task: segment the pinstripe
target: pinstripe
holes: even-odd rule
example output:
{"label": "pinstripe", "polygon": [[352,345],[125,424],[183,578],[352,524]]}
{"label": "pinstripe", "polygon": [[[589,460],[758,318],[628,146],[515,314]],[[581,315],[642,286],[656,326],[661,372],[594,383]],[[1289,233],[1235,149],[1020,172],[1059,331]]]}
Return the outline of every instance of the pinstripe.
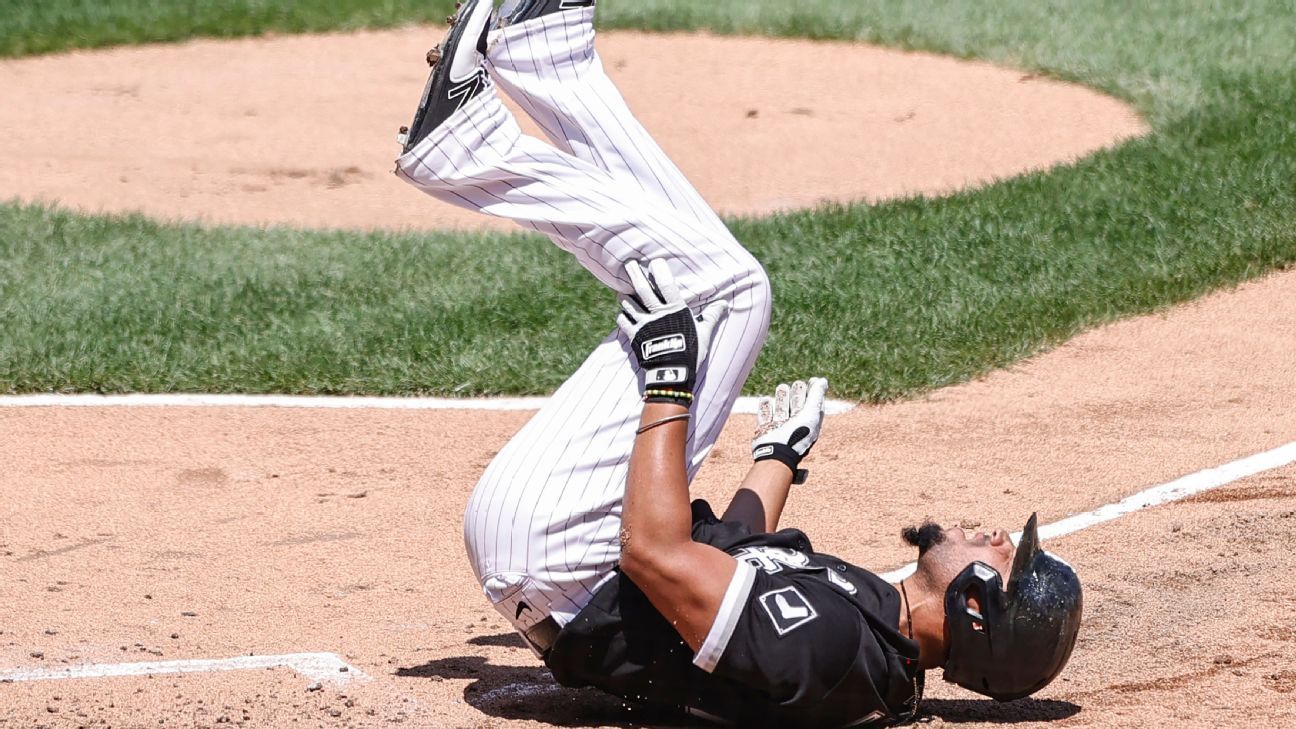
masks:
{"label": "pinstripe", "polygon": [[[549,54],[545,59],[553,77],[567,82],[562,84],[538,84],[516,83],[513,76],[526,76],[534,78],[541,76],[541,62],[535,59],[519,61],[512,51],[512,45],[506,37],[496,44],[500,51],[493,51],[492,56],[503,55],[503,63],[492,64],[491,71],[496,80],[506,86],[506,92],[518,102],[546,133],[552,135],[550,120],[555,120],[568,135],[564,138],[550,137],[557,147],[573,149],[573,154],[609,172],[639,183],[643,189],[672,207],[676,205],[666,185],[658,178],[656,189],[650,187],[636,174],[630,158],[616,144],[596,142],[610,138],[605,127],[597,122],[598,117],[588,109],[585,118],[580,118],[563,108],[551,94],[560,90],[583,92],[572,95],[583,105],[585,79],[576,62],[578,52],[581,61],[596,58],[588,41],[592,39],[592,32],[581,33],[586,43],[579,50],[570,38],[571,24],[556,16],[541,19],[537,32],[543,32],[548,40],[560,28],[563,32],[565,42],[560,44],[551,41],[548,45],[557,45],[567,49],[567,63],[558,63],[562,51]],[[621,168],[606,164],[607,156],[615,156],[623,161]],[[639,141],[626,134],[622,138],[629,143],[638,145]],[[561,71],[565,67],[571,71],[571,79],[564,79]],[[578,137],[587,153],[573,146]],[[593,127],[603,134],[589,135],[587,127]],[[530,47],[534,33],[529,33],[524,37]],[[520,69],[531,69],[533,73],[527,74]]]}
{"label": "pinstripe", "polygon": [[[597,454],[605,451],[594,448],[599,431],[595,429],[587,438],[573,438],[570,431],[566,431],[568,438],[556,462],[561,463],[583,464],[588,462],[588,454],[592,451]],[[579,503],[564,498],[577,470],[573,465],[561,470],[564,476],[560,485],[557,478],[547,480],[545,489],[547,497],[552,497],[554,505]],[[615,387],[621,383],[616,379],[604,376],[601,389],[596,396],[588,399],[600,403],[617,402],[624,392],[624,388]],[[562,529],[560,533],[564,545],[560,551],[566,573],[575,572],[567,545],[567,529]],[[528,528],[529,533],[535,533],[535,510],[533,510],[531,522]],[[574,457],[570,462],[564,457],[575,447],[583,448],[573,453]],[[586,397],[571,398],[577,402],[586,401]],[[613,397],[609,399],[608,394],[613,392]],[[555,518],[551,523],[557,523]],[[593,392],[592,387],[588,392]]]}
{"label": "pinstripe", "polygon": [[[626,128],[626,137],[635,140],[641,166],[654,170],[654,178],[660,181],[662,174],[669,178],[670,188],[684,197],[690,211],[696,218],[721,235],[729,235],[720,220],[678,169],[669,159],[629,110],[623,98],[607,76],[593,46],[593,29],[589,23],[583,23],[578,39],[581,44],[579,59],[586,65],[584,69],[575,69],[575,60],[570,60],[577,84],[560,86],[562,91],[594,99],[604,106],[605,115],[597,115],[589,109],[589,119],[609,118]],[[506,35],[497,45],[504,51],[504,63],[492,63],[489,69],[497,82],[503,82],[509,95],[524,105],[529,115],[546,103],[545,95],[554,91],[553,85],[518,83],[510,77],[525,75],[525,70],[538,68],[537,64],[519,64],[511,52],[509,41],[512,37]],[[571,22],[563,22],[561,26],[567,43],[569,59],[576,59],[578,51],[570,36]],[[624,151],[607,139],[604,147],[626,160]],[[586,123],[567,114],[567,127],[579,127]],[[548,38],[550,23],[562,20],[554,16],[546,19],[544,30]],[[552,139],[559,147],[564,140]],[[592,18],[593,10],[582,11]],[[595,143],[585,135],[586,143]],[[668,195],[667,199],[673,201],[675,195]]]}
{"label": "pinstripe", "polygon": [[[733,242],[733,247],[741,250],[728,231],[687,181],[630,113],[621,97],[601,70],[601,62],[589,64],[599,72],[587,69],[585,76],[596,76],[610,89],[604,95],[583,81],[557,86],[547,83],[515,83],[517,74],[509,73],[514,68],[541,68],[535,60],[519,62],[512,52],[507,37],[496,43],[505,60],[504,64],[493,64],[492,73],[503,88],[531,113],[538,107],[547,109],[550,115],[564,114],[570,123],[563,128],[579,127],[584,120],[575,118],[556,98],[556,87],[568,93],[579,101],[588,96],[598,99],[609,113],[604,116],[617,122],[624,137],[629,138],[639,153],[640,166],[650,169],[656,167],[668,168],[680,182],[680,188],[692,193],[685,196],[693,206],[702,205],[708,212],[708,216],[697,216],[700,223],[713,230],[718,228],[717,238]],[[584,56],[597,60],[591,44],[593,31],[587,31]],[[736,267],[729,270],[740,270],[753,264],[735,260],[730,251],[725,250]],[[655,197],[654,190],[637,175],[632,178],[639,182],[641,189]],[[617,145],[609,145],[631,170],[629,159]],[[682,251],[678,259],[688,267],[691,251]],[[703,255],[713,264],[711,247],[700,246]],[[589,119],[598,119],[597,115],[582,101]],[[691,300],[710,299],[714,292],[706,296],[692,296]],[[639,132],[642,143],[630,133],[631,127]],[[607,97],[615,98],[616,104],[609,103]],[[569,48],[568,56],[575,56],[574,50]],[[562,13],[542,20],[551,21]],[[571,23],[563,23],[562,28],[570,28]],[[589,140],[590,135],[582,133],[582,138]],[[528,48],[533,47],[528,33]],[[545,33],[549,32],[549,25],[544,25]],[[698,234],[705,237],[706,233],[699,230]],[[586,13],[592,18],[592,10]],[[546,126],[537,118],[542,127]]]}
{"label": "pinstripe", "polygon": [[[453,165],[446,171],[436,171],[427,156],[417,148],[410,153],[440,184],[429,186],[422,175],[413,182],[433,194],[443,188],[460,186],[461,181],[488,182],[507,185],[507,192],[516,192],[544,205],[578,228],[583,224],[608,232],[611,239],[599,243],[597,236],[582,235],[582,240],[588,239],[595,243],[596,250],[606,250],[617,241],[643,257],[652,254],[644,245],[652,246],[653,238],[645,227],[647,223],[652,222],[651,232],[661,235],[663,239],[672,236],[675,227],[681,227],[675,215],[663,219],[664,211],[638,216],[607,189],[620,187],[617,180],[600,171],[589,169],[579,170],[580,162],[552,152],[542,158],[529,151],[522,152],[529,164],[521,165],[503,158],[479,164],[497,172],[510,174],[514,179],[507,181],[468,176],[447,156],[446,160]],[[582,216],[577,206],[560,207],[548,199],[530,194],[518,181],[548,183],[551,189],[563,190],[568,198],[584,202],[603,218],[618,221],[625,229],[625,234],[617,234],[606,226],[578,219],[594,220],[587,213]],[[569,170],[596,177],[602,174],[603,179],[588,181],[584,187],[554,176],[554,170]],[[494,146],[488,132],[482,132],[472,112],[465,117],[477,132],[471,137],[483,144]],[[672,251],[696,279],[702,280],[700,273],[689,261],[684,251]],[[555,222],[552,217],[541,216],[533,210],[528,218],[512,216],[533,226],[538,221]],[[643,245],[615,239],[637,234],[643,241]],[[493,199],[507,203],[506,195],[487,193]],[[614,257],[618,265],[629,259],[623,253]],[[607,206],[596,202],[589,194],[605,199]],[[690,240],[682,239],[686,251]],[[488,91],[477,98],[482,99],[489,97]],[[499,113],[505,113],[502,107],[495,103]],[[634,225],[635,218],[643,218],[640,224]],[[466,154],[475,158],[475,154],[469,149]],[[687,281],[681,284],[687,289]]]}
{"label": "pinstripe", "polygon": [[[743,249],[628,109],[592,47],[591,11],[566,11],[505,29],[490,52],[491,73],[497,80],[397,162],[401,177],[429,194],[456,205],[507,218],[545,234],[606,285],[625,294],[631,290],[622,270],[627,260],[665,257],[677,274],[681,289],[692,304],[727,297],[733,309],[716,331],[710,357],[700,377],[687,450],[689,478],[700,468],[693,460],[712,446],[762,345],[769,319],[768,282],[755,259]],[[625,480],[639,412],[637,368],[616,331],[599,345],[540,412],[507,443],[487,468],[470,499],[464,523],[465,545],[477,576],[510,575],[531,580],[527,600],[544,602],[560,623],[570,619],[615,566]],[[551,147],[524,135],[497,97],[496,86],[516,99],[555,145]],[[507,620],[519,619],[500,605]]]}

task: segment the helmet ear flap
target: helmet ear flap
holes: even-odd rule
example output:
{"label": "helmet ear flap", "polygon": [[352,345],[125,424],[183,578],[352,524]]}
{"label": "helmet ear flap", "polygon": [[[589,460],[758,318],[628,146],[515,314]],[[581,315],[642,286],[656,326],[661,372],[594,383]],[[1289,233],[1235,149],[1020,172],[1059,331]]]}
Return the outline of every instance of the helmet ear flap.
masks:
{"label": "helmet ear flap", "polygon": [[[992,612],[995,606],[986,605],[988,600],[994,600],[1002,594],[1002,589],[997,589],[1001,583],[1001,578],[998,572],[981,562],[974,562],[964,571],[972,571],[971,579],[965,581],[959,600],[963,610],[972,620],[971,626],[974,631],[983,633],[987,631],[985,620],[986,614]],[[972,608],[969,599],[974,595],[979,608]]]}
{"label": "helmet ear flap", "polygon": [[[988,617],[1002,612],[1003,584],[999,573],[984,563],[972,562],[950,583],[945,596],[945,609],[947,633],[949,640],[949,652],[944,675],[946,681],[966,686],[977,678],[974,667],[993,661],[993,629]],[[968,601],[968,593],[974,590],[977,594],[981,610],[973,609]]]}

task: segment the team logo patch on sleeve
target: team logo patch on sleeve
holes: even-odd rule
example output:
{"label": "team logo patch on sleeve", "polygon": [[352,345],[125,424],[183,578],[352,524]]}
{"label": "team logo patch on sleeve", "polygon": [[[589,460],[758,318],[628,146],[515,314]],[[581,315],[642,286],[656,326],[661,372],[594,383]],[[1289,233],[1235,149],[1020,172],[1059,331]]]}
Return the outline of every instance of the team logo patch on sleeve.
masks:
{"label": "team logo patch on sleeve", "polygon": [[762,594],[758,599],[777,631],[780,637],[816,619],[818,615],[815,609],[796,587],[790,586]]}

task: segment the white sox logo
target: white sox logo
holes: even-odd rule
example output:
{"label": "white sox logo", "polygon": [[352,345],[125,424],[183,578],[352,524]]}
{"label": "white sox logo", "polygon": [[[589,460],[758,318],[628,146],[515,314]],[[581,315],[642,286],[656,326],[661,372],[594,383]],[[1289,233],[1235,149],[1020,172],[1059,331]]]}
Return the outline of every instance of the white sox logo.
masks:
{"label": "white sox logo", "polygon": [[675,353],[685,351],[686,347],[685,337],[681,334],[673,334],[646,341],[642,345],[642,354],[644,360],[652,359],[665,354]]}

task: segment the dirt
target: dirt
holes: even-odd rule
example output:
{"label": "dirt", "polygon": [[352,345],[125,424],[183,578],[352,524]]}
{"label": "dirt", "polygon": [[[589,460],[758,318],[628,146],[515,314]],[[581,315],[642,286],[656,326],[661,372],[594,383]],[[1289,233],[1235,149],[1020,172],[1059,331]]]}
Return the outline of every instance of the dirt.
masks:
{"label": "dirt", "polygon": [[[40,666],[327,651],[339,653],[373,679],[310,693],[307,680],[284,669],[243,673],[18,683],[1,686],[0,726],[153,725],[156,716],[181,725],[214,726],[219,715],[247,725],[452,726],[632,725],[659,720],[592,692],[560,690],[479,595],[462,554],[460,517],[475,476],[529,413],[188,408],[0,409],[0,555],[7,599],[0,606],[0,666]],[[820,547],[881,570],[910,559],[896,532],[920,518],[1017,528],[1034,509],[1046,523],[1183,475],[1289,442],[1296,433],[1296,342],[1287,334],[1296,327],[1295,272],[1286,272],[1169,312],[1105,327],[1013,369],[918,400],[833,416],[811,461],[812,483],[795,491],[784,523],[807,528]],[[933,677],[928,705],[936,724],[972,722],[1107,727],[1190,722],[1222,726],[1296,726],[1291,698],[1296,616],[1296,497],[1291,466],[1053,541],[1049,546],[1077,565],[1086,586],[1086,624],[1065,676],[1031,700],[1003,705],[977,700]],[[750,416],[736,416],[696,486],[696,494],[721,502],[744,469]]]}
{"label": "dirt", "polygon": [[[481,598],[463,556],[460,518],[474,479],[529,413],[205,408],[0,408],[0,670],[324,651],[339,654],[369,680],[319,684],[287,669],[0,684],[0,727],[286,726],[434,727],[643,726],[667,721],[591,691],[562,690]],[[882,571],[910,560],[897,531],[925,517],[961,524],[1017,528],[1037,509],[1044,523],[1110,503],[1142,489],[1296,440],[1296,271],[1287,271],[1167,312],[1103,327],[1009,370],[922,399],[832,416],[810,462],[811,483],[795,490],[784,523],[806,528],[820,548]],[[422,55],[426,29],[387,34],[182,45],[5,63],[0,88],[48,86],[50,109],[95,113],[105,130],[127,116],[115,146],[89,134],[63,145],[13,137],[15,119],[54,113],[34,105],[5,105],[3,182],[22,169],[34,192],[80,206],[261,222],[277,207],[289,208],[282,222],[424,227],[449,221],[427,206],[399,204],[372,170],[391,154],[369,129],[400,124],[417,63],[380,82],[399,60]],[[927,706],[933,726],[1012,723],[1039,727],[1296,726],[1296,550],[1296,467],[1288,466],[1049,542],[1078,569],[1086,588],[1086,619],[1071,665],[1059,680],[1032,699],[1005,704],[981,700],[930,676]],[[998,144],[1054,151],[993,170],[926,154],[863,166],[921,126],[971,118],[971,106],[949,110],[920,100],[940,87],[935,71],[887,77],[891,61],[1002,76],[1004,87],[1038,94],[1048,83],[977,65],[835,45],[810,45],[816,52],[862,56],[860,78],[893,78],[871,90],[835,79],[802,102],[759,88],[756,117],[688,128],[677,103],[669,114],[629,80],[667,75],[671,58],[709,59],[717,88],[743,88],[745,74],[777,89],[780,64],[745,61],[733,48],[778,52],[807,45],[683,37],[675,54],[631,51],[649,37],[615,35],[605,50],[636,104],[722,208],[752,210],[813,201],[819,187],[804,200],[773,199],[737,152],[753,142],[725,138],[741,125],[807,124],[891,118],[889,144],[829,141],[853,152],[846,181],[897,179],[895,189],[859,187],[839,194],[864,197],[920,188],[934,191],[1066,157],[1057,128],[1025,120],[1002,138],[964,137],[962,154],[1002,161]],[[198,109],[200,68],[227,80],[243,69],[246,90],[278,82],[246,74],[245,58],[278,63],[288,76],[308,48],[330,88],[289,83],[249,107],[260,115],[243,128],[220,111],[237,93],[206,84],[214,105]],[[695,486],[695,494],[721,503],[746,468],[750,416],[735,416]],[[270,112],[281,105],[299,111],[317,95],[330,96],[339,118],[364,112],[341,136],[313,138],[309,164],[284,165],[304,116]],[[170,119],[119,190],[107,171],[128,163],[103,152],[131,148],[130,126],[151,123],[136,103],[178,104],[198,138]],[[782,148],[796,170],[818,166],[824,126]],[[226,190],[231,164],[257,149],[261,191]],[[917,113],[877,110],[913,90]],[[724,198],[736,164],[754,185]],[[365,47],[375,54],[367,64],[329,65]],[[147,206],[159,188],[191,193]],[[690,150],[709,145],[731,150],[718,160]],[[721,84],[719,73],[733,67],[737,80]]]}
{"label": "dirt", "polygon": [[[440,37],[440,28],[412,27],[393,31],[178,44],[0,61],[0,132],[0,199],[45,200],[88,211],[143,211],[155,218],[259,225],[402,229],[512,227],[429,200],[393,178],[397,128],[409,123],[426,75],[425,53]],[[605,64],[638,115],[714,206],[725,213],[752,214],[840,201],[941,193],[1069,160],[1147,130],[1126,105],[1089,89],[983,63],[841,43],[616,32],[599,37]],[[805,73],[806,59],[829,72]]]}

